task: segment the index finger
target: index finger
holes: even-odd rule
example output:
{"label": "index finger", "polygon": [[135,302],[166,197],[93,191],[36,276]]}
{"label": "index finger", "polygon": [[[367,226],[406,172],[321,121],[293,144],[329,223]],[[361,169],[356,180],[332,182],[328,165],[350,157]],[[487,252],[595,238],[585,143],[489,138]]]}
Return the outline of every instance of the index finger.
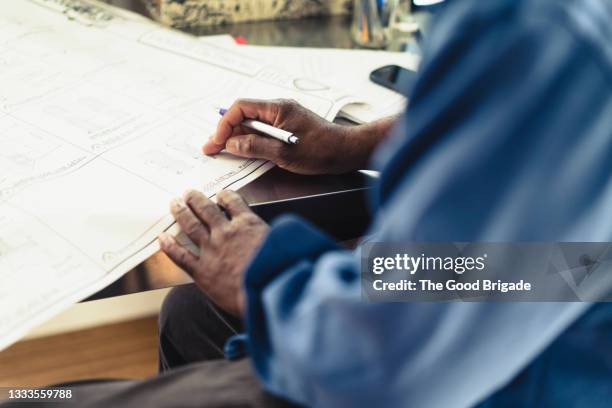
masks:
{"label": "index finger", "polygon": [[243,121],[247,119],[252,119],[259,120],[266,123],[273,124],[277,116],[278,110],[278,105],[271,101],[248,99],[240,99],[235,102],[232,105],[222,117],[218,123],[216,132],[213,138],[213,142],[218,145],[224,146],[226,142],[232,135],[235,128],[240,126]]}
{"label": "index finger", "polygon": [[251,211],[248,205],[241,195],[234,191],[228,190],[223,190],[217,194],[217,200],[218,204],[225,208],[232,218],[242,213]]}

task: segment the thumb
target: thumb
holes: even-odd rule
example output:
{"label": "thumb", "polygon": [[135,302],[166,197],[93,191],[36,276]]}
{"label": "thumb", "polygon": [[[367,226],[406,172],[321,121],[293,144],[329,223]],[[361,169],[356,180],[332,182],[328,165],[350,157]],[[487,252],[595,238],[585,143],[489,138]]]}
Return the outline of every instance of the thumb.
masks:
{"label": "thumb", "polygon": [[214,155],[220,153],[225,147],[224,145],[220,145],[216,143],[215,142],[212,136],[204,145],[202,149],[204,154],[209,155]]}
{"label": "thumb", "polygon": [[242,157],[264,159],[276,162],[280,159],[281,154],[286,147],[284,143],[275,139],[255,134],[246,134],[232,137],[228,139],[225,148],[230,153]]}

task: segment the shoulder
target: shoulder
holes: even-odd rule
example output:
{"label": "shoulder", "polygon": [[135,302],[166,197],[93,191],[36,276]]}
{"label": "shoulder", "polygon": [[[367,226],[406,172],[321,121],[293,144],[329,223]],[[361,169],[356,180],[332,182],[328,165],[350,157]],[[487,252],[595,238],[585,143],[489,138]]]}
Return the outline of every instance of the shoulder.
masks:
{"label": "shoulder", "polygon": [[603,32],[610,32],[610,18],[612,18],[612,0],[494,0],[490,1],[474,0],[447,0],[447,5],[440,14],[441,20],[448,22],[453,20],[474,23],[482,23],[486,24],[497,21],[503,21],[510,24],[520,25],[548,21],[555,21],[560,24],[574,24],[578,21],[587,23],[597,30]]}
{"label": "shoulder", "polygon": [[544,45],[548,43],[570,42],[576,47],[586,50],[597,58],[599,63],[612,72],[612,32],[612,0],[496,0],[492,1],[472,0],[448,0],[448,4],[434,20],[427,49],[430,57],[449,50],[469,50],[471,45],[484,41],[490,42],[492,46],[497,43],[501,46],[508,42],[523,42],[528,46],[532,44]]}

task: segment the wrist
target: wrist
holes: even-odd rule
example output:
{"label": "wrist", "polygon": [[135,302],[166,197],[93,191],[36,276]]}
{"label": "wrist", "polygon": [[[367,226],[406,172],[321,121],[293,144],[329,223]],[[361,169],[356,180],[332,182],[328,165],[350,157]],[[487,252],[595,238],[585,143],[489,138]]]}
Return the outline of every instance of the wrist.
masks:
{"label": "wrist", "polygon": [[343,126],[344,130],[343,135],[343,150],[342,154],[344,163],[351,167],[346,171],[355,170],[366,169],[373,152],[379,144],[385,137],[387,132],[387,128],[383,128],[376,122],[366,124],[353,126]]}
{"label": "wrist", "polygon": [[246,316],[246,296],[245,289],[241,287],[238,292],[237,294],[236,305],[236,310],[237,308],[235,315],[243,320]]}

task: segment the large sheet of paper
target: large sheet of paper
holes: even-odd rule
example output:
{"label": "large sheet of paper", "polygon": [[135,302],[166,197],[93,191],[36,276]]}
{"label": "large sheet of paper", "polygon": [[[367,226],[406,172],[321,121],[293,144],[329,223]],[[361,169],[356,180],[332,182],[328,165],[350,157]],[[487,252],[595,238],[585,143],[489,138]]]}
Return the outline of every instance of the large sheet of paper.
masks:
{"label": "large sheet of paper", "polygon": [[292,98],[329,120],[352,98],[319,82],[287,74],[281,69],[236,52],[206,43],[125,12],[75,0],[13,0],[0,2],[0,350],[37,325],[112,282],[159,249],[155,237],[164,230],[175,230],[167,208],[169,200],[189,188],[201,189],[210,197],[223,188],[238,188],[264,172],[271,164],[222,155],[212,158],[201,155],[200,147],[219,121],[213,106],[229,106],[237,97]]}
{"label": "large sheet of paper", "polygon": [[356,96],[356,102],[345,106],[340,110],[340,115],[359,123],[370,122],[387,116],[400,114],[405,108],[407,100],[399,93],[392,91],[372,82],[369,78],[370,73],[375,69],[388,65],[398,65],[416,71],[421,57],[413,53],[364,50],[336,49],[293,47],[275,47],[243,45],[236,45],[230,36],[221,36],[200,37],[203,42],[211,44],[218,44],[227,47],[233,47],[244,55],[248,55],[265,63],[272,64],[296,75],[317,79]]}

